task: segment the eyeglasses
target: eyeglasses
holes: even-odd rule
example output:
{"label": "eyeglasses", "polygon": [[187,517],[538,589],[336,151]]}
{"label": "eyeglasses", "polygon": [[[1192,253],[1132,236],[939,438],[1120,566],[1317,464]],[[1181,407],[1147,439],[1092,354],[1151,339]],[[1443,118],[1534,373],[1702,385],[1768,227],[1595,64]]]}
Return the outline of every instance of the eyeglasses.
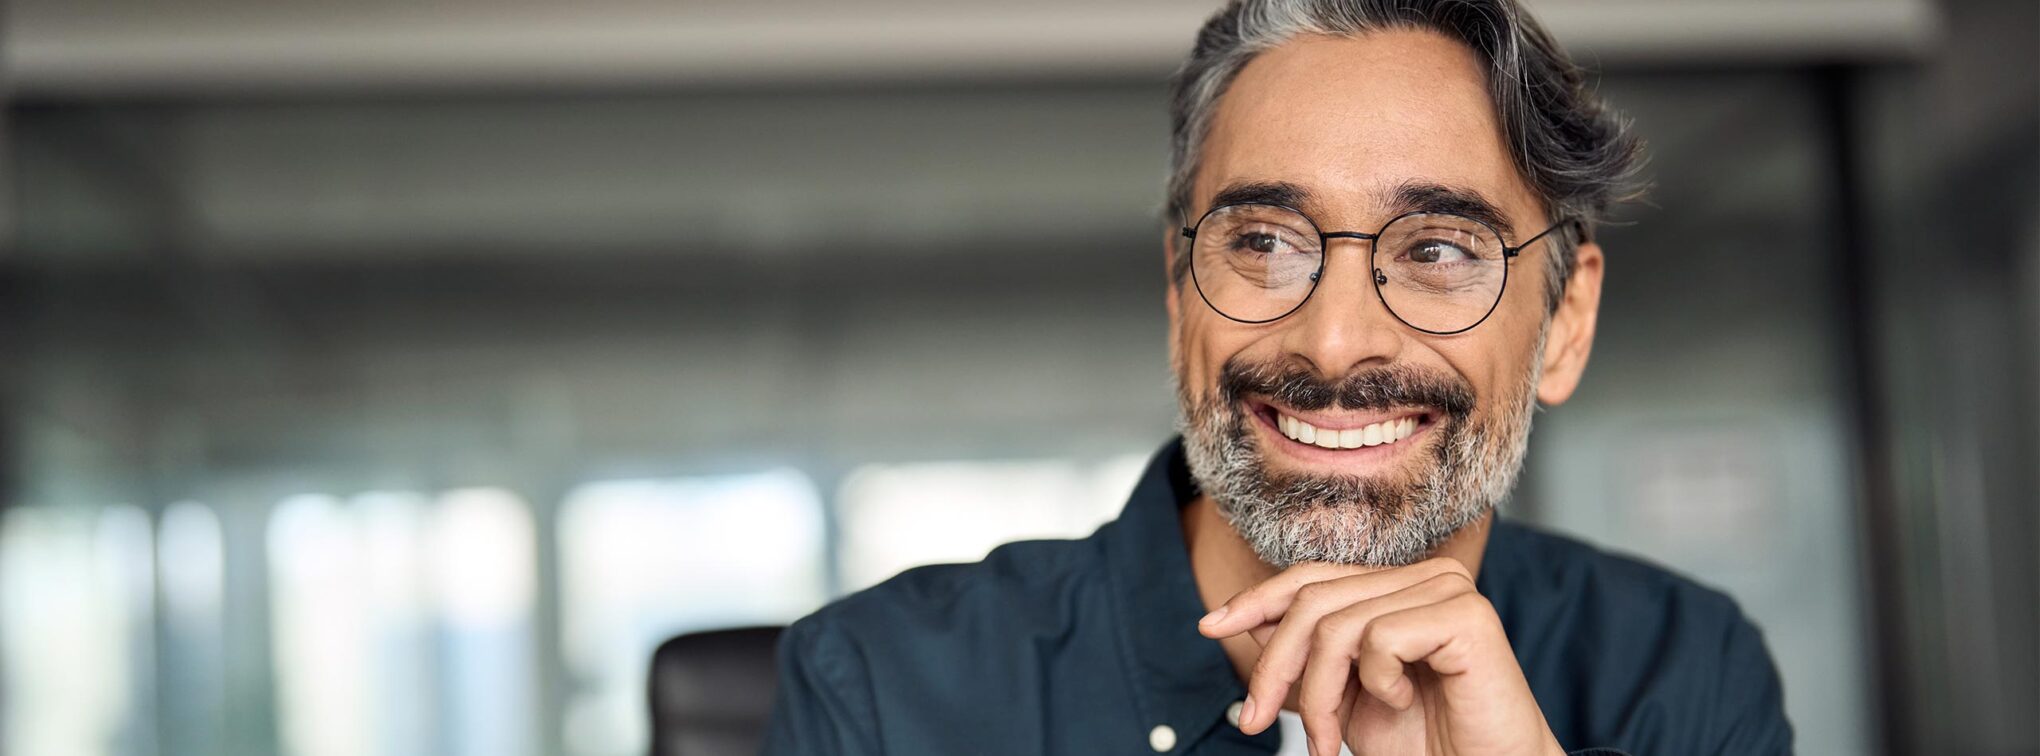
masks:
{"label": "eyeglasses", "polygon": [[1468,331],[1483,322],[1499,304],[1508,276],[1508,260],[1573,220],[1562,220],[1518,245],[1509,247],[1493,227],[1479,220],[1451,213],[1412,212],[1392,218],[1377,233],[1323,232],[1302,212],[1280,205],[1249,203],[1217,206],[1181,232],[1191,243],[1191,273],[1195,286],[1207,305],[1224,317],[1242,323],[1263,325],[1297,311],[1314,291],[1325,270],[1328,240],[1346,238],[1372,241],[1372,277],[1376,293],[1391,314],[1407,326],[1427,334],[1448,335]]}

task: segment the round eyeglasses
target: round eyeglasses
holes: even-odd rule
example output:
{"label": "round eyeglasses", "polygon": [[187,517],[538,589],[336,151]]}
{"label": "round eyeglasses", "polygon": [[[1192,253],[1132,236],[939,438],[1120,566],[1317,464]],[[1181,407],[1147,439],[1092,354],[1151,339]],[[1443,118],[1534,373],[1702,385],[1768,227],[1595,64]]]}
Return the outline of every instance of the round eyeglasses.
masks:
{"label": "round eyeglasses", "polygon": [[1215,207],[1181,232],[1191,242],[1191,279],[1207,305],[1226,318],[1246,324],[1270,323],[1299,309],[1314,291],[1326,268],[1326,247],[1331,238],[1372,240],[1372,278],[1377,296],[1396,319],[1415,330],[1436,335],[1458,334],[1478,326],[1497,308],[1508,279],[1508,259],[1572,221],[1564,219],[1512,248],[1490,224],[1454,213],[1412,212],[1392,218],[1377,233],[1323,232],[1302,212],[1281,205],[1246,203]]}

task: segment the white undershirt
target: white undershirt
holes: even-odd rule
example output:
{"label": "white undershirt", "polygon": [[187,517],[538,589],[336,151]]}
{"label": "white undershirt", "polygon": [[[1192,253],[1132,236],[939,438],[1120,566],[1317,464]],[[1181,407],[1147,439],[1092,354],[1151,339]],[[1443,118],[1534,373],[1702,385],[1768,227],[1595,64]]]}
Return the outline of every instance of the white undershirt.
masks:
{"label": "white undershirt", "polygon": [[[1286,709],[1278,712],[1278,725],[1281,735],[1281,744],[1275,756],[1309,756],[1308,745],[1304,727],[1299,715]],[[1340,750],[1341,756],[1353,756],[1351,751],[1342,743]]]}

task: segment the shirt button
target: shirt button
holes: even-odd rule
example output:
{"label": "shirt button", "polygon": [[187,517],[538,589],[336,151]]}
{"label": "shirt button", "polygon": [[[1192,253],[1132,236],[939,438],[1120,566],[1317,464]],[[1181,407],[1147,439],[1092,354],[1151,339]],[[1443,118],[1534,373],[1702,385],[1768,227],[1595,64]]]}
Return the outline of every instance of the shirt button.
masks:
{"label": "shirt button", "polygon": [[1168,752],[1175,747],[1177,739],[1175,731],[1169,725],[1157,725],[1149,732],[1149,744],[1155,752]]}
{"label": "shirt button", "polygon": [[1240,726],[1240,720],[1243,709],[1243,700],[1234,702],[1227,707],[1225,714],[1227,721],[1236,728]]}

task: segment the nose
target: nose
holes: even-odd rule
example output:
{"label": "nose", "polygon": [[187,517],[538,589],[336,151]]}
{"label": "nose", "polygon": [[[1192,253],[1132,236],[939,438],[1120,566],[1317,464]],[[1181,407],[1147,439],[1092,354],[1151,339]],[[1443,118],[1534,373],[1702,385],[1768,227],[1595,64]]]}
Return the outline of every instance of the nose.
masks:
{"label": "nose", "polygon": [[1315,289],[1304,306],[1284,320],[1283,350],[1310,362],[1323,377],[1335,378],[1355,371],[1394,362],[1404,344],[1404,335],[1398,321],[1387,309],[1375,291],[1371,241],[1356,239],[1337,239],[1326,248],[1326,260]]}

